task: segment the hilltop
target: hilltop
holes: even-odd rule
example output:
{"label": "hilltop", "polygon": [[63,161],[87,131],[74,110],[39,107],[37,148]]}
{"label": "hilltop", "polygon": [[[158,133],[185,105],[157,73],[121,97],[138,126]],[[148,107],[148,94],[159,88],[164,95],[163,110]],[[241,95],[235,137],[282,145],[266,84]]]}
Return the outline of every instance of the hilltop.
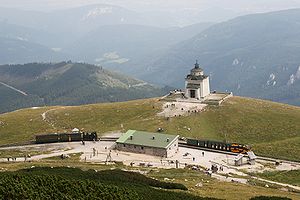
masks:
{"label": "hilltop", "polygon": [[300,147],[299,149],[300,137],[300,124],[298,123],[300,119],[300,108],[298,107],[261,100],[238,97],[233,97],[225,101],[220,107],[210,106],[206,107],[204,112],[198,113],[194,113],[189,116],[176,117],[168,119],[160,117],[156,114],[161,112],[163,103],[157,99],[150,99],[113,103],[107,103],[77,106],[66,106],[44,107],[32,109],[25,109],[0,115],[0,135],[2,139],[0,144],[22,142],[34,139],[34,135],[39,133],[63,131],[70,131],[73,127],[83,128],[87,131],[96,131],[101,134],[111,131],[132,129],[150,131],[156,131],[158,127],[163,127],[166,133],[177,134],[188,137],[209,139],[232,142],[237,142],[252,145],[256,154],[278,158],[295,160],[299,161]]}
{"label": "hilltop", "polygon": [[90,103],[107,102],[123,101],[141,98],[146,98],[155,96],[159,96],[167,92],[162,89],[133,78],[107,70],[97,66],[83,63],[61,62],[59,63],[32,63],[21,65],[4,65],[0,66],[0,113],[6,112],[25,107],[53,105],[77,105]]}
{"label": "hilltop", "polygon": [[[243,16],[211,26],[192,38],[177,44],[155,59],[151,59],[148,63],[144,61],[135,68],[133,75],[142,79],[153,83],[178,87],[183,84],[182,74],[186,74],[191,66],[191,61],[198,59],[205,72],[210,75],[212,88],[218,91],[231,91],[237,95],[264,99],[296,105],[299,105],[300,73],[299,63],[300,41],[299,33],[300,27],[300,9],[287,10],[267,13],[255,14]],[[125,73],[126,68],[122,68]]]}

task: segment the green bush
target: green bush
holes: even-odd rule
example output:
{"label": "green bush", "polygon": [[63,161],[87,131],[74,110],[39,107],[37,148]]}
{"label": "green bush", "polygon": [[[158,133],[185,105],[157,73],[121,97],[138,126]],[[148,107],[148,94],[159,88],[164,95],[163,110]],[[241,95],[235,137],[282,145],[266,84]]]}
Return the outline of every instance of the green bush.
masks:
{"label": "green bush", "polygon": [[179,200],[183,199],[196,200],[214,199],[195,196],[185,192],[175,191],[171,191],[167,189],[188,190],[184,185],[176,183],[171,183],[160,181],[150,178],[138,173],[130,172],[119,170],[107,170],[97,172],[93,170],[83,171],[81,169],[60,167],[56,168],[42,167],[27,169],[20,170],[16,172],[4,172],[0,173],[0,199],[134,199],[138,199],[151,200],[155,199],[166,200]]}

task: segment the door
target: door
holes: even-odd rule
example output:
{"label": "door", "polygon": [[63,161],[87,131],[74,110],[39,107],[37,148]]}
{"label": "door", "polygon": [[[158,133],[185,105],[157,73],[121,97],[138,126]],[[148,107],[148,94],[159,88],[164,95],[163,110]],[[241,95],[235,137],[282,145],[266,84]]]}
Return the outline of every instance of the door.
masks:
{"label": "door", "polygon": [[196,94],[195,90],[190,90],[190,98],[196,98]]}

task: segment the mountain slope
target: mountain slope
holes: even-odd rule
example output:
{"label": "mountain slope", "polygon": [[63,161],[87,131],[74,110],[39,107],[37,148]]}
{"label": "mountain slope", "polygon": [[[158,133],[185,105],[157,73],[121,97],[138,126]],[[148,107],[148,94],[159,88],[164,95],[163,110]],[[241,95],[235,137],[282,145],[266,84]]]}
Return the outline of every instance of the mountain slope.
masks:
{"label": "mountain slope", "polygon": [[112,67],[129,74],[135,70],[135,64],[139,61],[146,60],[151,56],[155,55],[158,56],[169,47],[179,42],[191,38],[213,24],[210,23],[202,23],[180,28],[179,27],[169,28],[161,28],[150,26],[134,25],[128,24],[108,25],[99,27],[85,35],[77,41],[64,49],[68,53],[73,55],[72,60],[83,60],[90,63],[104,64],[106,66]]}
{"label": "mountain slope", "polygon": [[101,102],[122,101],[132,99],[159,96],[166,92],[144,82],[129,77],[105,70],[99,67],[93,65],[65,62],[54,64],[41,64],[37,63],[21,65],[6,65],[0,66],[0,83],[1,96],[0,111],[5,112],[20,108],[33,106],[56,105],[74,105]]}
{"label": "mountain slope", "polygon": [[[179,134],[186,137],[198,138],[234,142],[238,142],[252,145],[256,154],[261,155],[294,160],[299,160],[300,148],[300,124],[298,123],[300,119],[300,108],[283,104],[260,100],[237,97],[232,97],[226,101],[219,107],[212,106],[207,108],[204,112],[187,116],[176,117],[169,120],[156,116],[162,110],[162,103],[156,99],[139,100],[119,103],[110,103],[78,106],[74,107],[45,107],[37,109],[26,109],[0,115],[0,136],[5,139],[0,141],[0,144],[20,142],[27,141],[33,139],[35,134],[48,132],[67,131],[75,127],[82,128],[87,131],[97,131],[100,135],[106,132],[111,131],[120,130],[124,131],[131,129],[150,131],[156,131],[158,127],[163,127],[166,133],[175,134]],[[43,112],[47,120],[44,121],[42,117]]]}
{"label": "mountain slope", "polygon": [[39,30],[33,29],[35,28],[30,28],[13,24],[10,24],[4,21],[2,23],[0,20],[0,36],[5,38],[16,39],[40,44],[45,46],[54,47],[60,43],[62,42],[56,34],[51,34],[47,32]]}
{"label": "mountain slope", "polygon": [[15,63],[23,63],[35,61],[36,62],[47,62],[51,61],[54,62],[63,59],[65,56],[62,54],[56,52],[45,46],[32,42],[24,40],[20,38],[13,38],[1,37],[0,35],[0,64]]}
{"label": "mountain slope", "polygon": [[262,98],[299,105],[300,89],[300,57],[298,56],[300,52],[300,9],[289,10],[269,13],[250,15],[241,17],[222,23],[217,24],[209,28],[191,39],[174,46],[165,54],[148,65],[143,67],[137,74],[140,78],[157,83],[179,87],[183,85],[183,76],[188,73],[194,60],[198,59],[207,74],[211,75],[211,84],[213,90],[232,91],[238,95]]}

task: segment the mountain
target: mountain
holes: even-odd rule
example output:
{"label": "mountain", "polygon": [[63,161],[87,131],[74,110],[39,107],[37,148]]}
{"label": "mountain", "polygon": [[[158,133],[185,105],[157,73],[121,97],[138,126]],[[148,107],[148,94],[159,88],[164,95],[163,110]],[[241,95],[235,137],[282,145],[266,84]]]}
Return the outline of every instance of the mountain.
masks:
{"label": "mountain", "polygon": [[67,9],[62,9],[49,12],[44,11],[29,11],[10,8],[0,8],[0,22],[10,24],[27,27],[33,29],[47,33],[47,34],[56,36],[57,41],[53,41],[48,45],[54,45],[50,48],[61,48],[75,41],[82,36],[100,26],[115,24],[139,24],[143,21],[138,13],[118,6],[102,4],[97,4],[95,5],[90,5]]}
{"label": "mountain", "polygon": [[[139,13],[117,6],[102,4],[91,5],[48,12],[27,11],[10,8],[0,8],[0,37],[10,40],[21,40],[25,42],[37,44],[47,48],[51,51],[54,51],[58,55],[47,61],[68,60],[72,60],[97,64],[105,64],[109,67],[114,68],[127,68],[134,69],[136,64],[153,57],[157,57],[170,46],[194,36],[213,24],[211,23],[200,23],[185,27],[179,27],[161,28],[156,24],[144,13]],[[33,47],[28,51],[34,51],[35,59],[22,59],[22,55],[15,53],[15,58],[8,55],[4,52],[2,56],[8,58],[1,61],[0,64],[13,63],[22,63],[46,61]],[[21,44],[18,50],[15,46],[16,51],[24,51]]]}
{"label": "mountain", "polygon": [[191,38],[198,33],[209,27],[212,23],[202,23],[180,28],[179,27],[165,28],[161,28],[150,26],[137,25],[123,24],[102,26],[85,35],[76,42],[65,48],[64,51],[71,55],[73,55],[72,60],[83,60],[90,63],[100,64],[104,64],[111,67],[127,69],[131,70],[135,68],[135,63],[138,63],[138,61],[147,60],[148,57],[155,55],[159,56],[163,52],[169,47],[181,41]]}
{"label": "mountain", "polygon": [[19,63],[34,62],[32,61],[39,62],[50,62],[50,61],[54,62],[60,60],[65,59],[66,55],[59,52],[58,52],[40,44],[28,41],[26,39],[19,37],[20,38],[16,38],[4,37],[0,36],[0,64],[15,63]]}
{"label": "mountain", "polygon": [[[148,99],[122,102],[74,106],[69,107],[65,106],[45,107],[33,109],[25,109],[0,115],[0,132],[3,139],[0,144],[22,142],[34,139],[35,134],[48,132],[67,131],[76,127],[91,131],[96,131],[100,135],[112,131],[120,130],[125,131],[130,129],[137,130],[141,130],[153,132],[159,127],[163,128],[166,133],[173,134],[179,134],[184,137],[207,139],[222,141],[237,142],[250,145],[253,147],[255,154],[272,157],[295,160],[299,161],[300,148],[299,144],[300,140],[300,108],[298,107],[262,100],[238,97],[233,97],[228,99],[220,106],[208,106],[203,112],[196,114],[192,114],[188,116],[175,117],[167,119],[157,115],[163,108],[164,102],[153,99]],[[47,113],[46,117],[52,122],[45,122],[41,116],[44,112]]]}
{"label": "mountain", "polygon": [[1,93],[0,102],[0,113],[14,110],[20,108],[36,106],[55,105],[75,105],[102,102],[108,102],[119,101],[163,95],[166,91],[138,80],[116,73],[104,69],[93,65],[78,63],[63,62],[55,64],[35,63],[20,65],[4,65],[0,66],[0,89]]}
{"label": "mountain", "polygon": [[135,75],[144,80],[164,85],[170,85],[178,87],[183,87],[184,76],[192,67],[193,62],[198,59],[207,74],[211,75],[211,90],[231,91],[238,95],[248,96],[261,98],[298,105],[300,105],[300,59],[299,55],[300,51],[300,9],[288,10],[268,13],[249,15],[241,17],[211,26],[193,38],[173,46],[165,53],[158,58],[153,60],[145,65],[140,64],[140,68],[136,70]]}
{"label": "mountain", "polygon": [[5,38],[16,39],[40,44],[45,46],[54,47],[56,46],[54,45],[61,42],[60,40],[59,42],[57,35],[46,32],[45,31],[37,30],[36,29],[23,26],[12,24],[7,23],[3,21],[1,22],[0,20],[0,36]]}

